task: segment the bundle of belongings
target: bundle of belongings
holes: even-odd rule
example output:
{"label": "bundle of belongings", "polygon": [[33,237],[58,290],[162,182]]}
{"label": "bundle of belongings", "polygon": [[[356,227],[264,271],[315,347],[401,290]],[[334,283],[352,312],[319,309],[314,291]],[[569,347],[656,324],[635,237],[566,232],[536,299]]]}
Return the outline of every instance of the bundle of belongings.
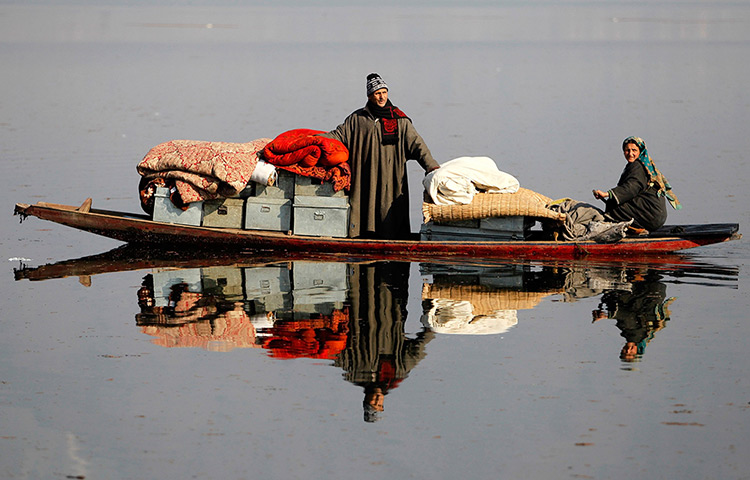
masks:
{"label": "bundle of belongings", "polygon": [[148,213],[153,213],[154,195],[158,186],[170,189],[170,198],[174,204],[184,209],[190,203],[220,198],[235,197],[250,184],[272,185],[276,182],[278,169],[332,183],[335,191],[350,188],[349,152],[341,142],[315,135],[323,131],[305,129],[286,131],[274,139],[261,138],[245,143],[175,140],[160,144],[150,150],[137,166],[137,171],[142,177],[139,187],[142,208]]}
{"label": "bundle of belongings", "polygon": [[619,241],[627,235],[628,227],[633,223],[633,219],[625,222],[609,222],[605,220],[604,213],[598,208],[590,204],[568,198],[564,198],[550,203],[548,206],[551,210],[566,215],[562,225],[556,226],[545,225],[548,229],[552,228],[557,232],[561,233],[564,240],[576,240],[583,241],[590,240],[602,243],[613,243]]}
{"label": "bundle of belongings", "polygon": [[323,131],[306,129],[296,129],[282,133],[264,147],[261,156],[266,161],[278,167],[302,176],[315,178],[322,181],[331,182],[335,191],[350,190],[351,172],[348,160],[350,151],[338,140],[317,136]]}
{"label": "bundle of belongings", "polygon": [[609,243],[618,241],[624,237],[630,222],[615,223],[605,222],[602,211],[590,205],[567,198],[556,200],[534,191],[522,187],[515,177],[499,170],[494,160],[488,157],[460,157],[445,163],[438,169],[426,175],[423,181],[426,199],[423,205],[424,224],[420,233],[423,239],[430,240],[468,239],[489,240],[494,239],[507,240],[526,239],[530,228],[539,220],[542,224],[544,232],[555,238],[561,233],[564,240],[582,241],[586,240]]}
{"label": "bundle of belongings", "polygon": [[268,138],[261,138],[247,143],[237,143],[179,140],[174,140],[160,144],[150,150],[136,168],[142,177],[139,188],[142,209],[148,213],[153,213],[154,195],[157,187],[166,187],[170,189],[170,198],[175,205],[183,207],[190,203],[205,200],[238,195],[251,180],[267,184],[273,184],[276,178],[275,170],[265,163],[259,160],[258,153],[272,140]]}

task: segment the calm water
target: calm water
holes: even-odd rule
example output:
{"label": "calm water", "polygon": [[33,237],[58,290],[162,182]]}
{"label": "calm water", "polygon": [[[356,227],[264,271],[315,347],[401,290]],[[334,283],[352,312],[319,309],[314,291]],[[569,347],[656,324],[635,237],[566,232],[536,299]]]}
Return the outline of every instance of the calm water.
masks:
{"label": "calm water", "polygon": [[[671,213],[669,223],[748,222],[748,201],[750,7],[747,3],[583,2],[450,6],[392,7],[374,18],[364,7],[168,7],[0,5],[0,161],[4,167],[1,257],[4,261],[0,351],[0,476],[7,478],[596,478],[748,478],[749,390],[747,241],[739,241],[649,262],[474,265],[470,258],[454,264],[319,262],[309,258],[226,257],[217,252],[185,258],[115,248],[120,244],[31,218],[22,224],[10,214],[13,203],[43,201],[76,204],[91,196],[98,208],[138,211],[135,165],[153,145],[177,138],[242,142],[296,128],[331,129],[364,101],[364,76],[376,70],[390,83],[392,101],[408,113],[440,162],[464,155],[488,155],[525,186],[549,195],[590,200],[591,189],[612,187],[623,166],[619,142],[631,133],[644,137],[657,164],[670,179],[685,209]],[[626,337],[641,339],[642,352],[633,362],[619,358]],[[419,224],[419,169],[412,169],[414,229]],[[382,412],[364,407],[364,401],[382,402]]]}

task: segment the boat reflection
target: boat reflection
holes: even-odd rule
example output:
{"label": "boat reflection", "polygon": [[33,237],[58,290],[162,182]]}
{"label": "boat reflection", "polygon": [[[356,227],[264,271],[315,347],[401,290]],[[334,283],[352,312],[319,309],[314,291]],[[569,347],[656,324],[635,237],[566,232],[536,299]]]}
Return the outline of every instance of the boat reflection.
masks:
{"label": "boat reflection", "polygon": [[158,268],[145,276],[138,294],[140,313],[136,315],[136,323],[144,333],[154,337],[154,343],[167,347],[200,347],[214,351],[228,351],[238,348],[264,348],[275,358],[297,358],[302,357],[332,359],[345,347],[350,320],[350,306],[346,303],[348,292],[348,263],[323,263],[298,261],[252,267],[218,266],[182,269]]}
{"label": "boat reflection", "polygon": [[[422,322],[434,332],[449,334],[492,334],[505,333],[518,323],[518,310],[532,309],[546,297],[553,295],[561,302],[574,302],[585,298],[600,297],[599,307],[592,312],[593,323],[612,318],[625,341],[619,356],[625,363],[639,360],[656,332],[664,328],[671,315],[669,307],[676,298],[667,296],[667,278],[683,271],[662,270],[624,264],[606,266],[580,265],[544,266],[534,271],[525,266],[511,265],[499,270],[495,267],[452,267],[446,270],[444,266],[423,266],[423,272],[432,274],[433,280],[423,286],[423,311]],[[702,276],[696,276],[697,270],[693,269],[693,278],[698,278],[703,285],[732,286],[738,272],[732,268],[715,268],[701,267]]]}
{"label": "boat reflection", "polygon": [[477,335],[510,334],[519,326],[519,312],[532,310],[543,302],[555,300],[559,304],[599,298],[599,303],[592,313],[593,322],[612,321],[620,331],[625,343],[620,356],[625,363],[640,360],[649,341],[670,321],[669,305],[676,300],[667,294],[669,283],[737,288],[739,269],[691,261],[683,256],[655,259],[646,264],[631,263],[539,262],[473,264],[444,262],[420,262],[422,313],[416,330],[408,333],[406,327],[410,286],[411,263],[365,259],[236,256],[184,257],[172,252],[151,255],[147,258],[126,248],[95,256],[15,271],[16,279],[39,280],[77,275],[83,285],[91,285],[92,274],[129,270],[146,270],[137,298],[139,310],[135,317],[136,325],[159,346],[201,348],[219,353],[244,348],[256,348],[277,359],[309,358],[324,359],[343,371],[344,379],[362,388],[364,421],[376,421],[384,408],[384,400],[410,373],[426,355],[426,345],[438,337],[449,339],[451,335]]}
{"label": "boat reflection", "polygon": [[548,296],[565,293],[565,270],[540,271],[526,264],[493,265],[487,266],[461,265],[421,264],[421,274],[432,277],[432,281],[425,281],[422,288],[423,312],[422,323],[436,333],[447,334],[480,335],[505,333],[518,323],[518,310],[532,309]]}

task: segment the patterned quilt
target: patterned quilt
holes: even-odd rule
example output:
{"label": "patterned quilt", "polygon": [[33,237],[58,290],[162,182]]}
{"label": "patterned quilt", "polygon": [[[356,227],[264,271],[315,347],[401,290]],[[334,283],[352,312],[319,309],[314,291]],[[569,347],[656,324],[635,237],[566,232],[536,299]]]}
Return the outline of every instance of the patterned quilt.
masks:
{"label": "patterned quilt", "polygon": [[137,171],[143,178],[141,182],[141,199],[143,204],[144,184],[152,183],[174,185],[180,198],[176,199],[184,204],[204,200],[237,195],[247,184],[258,162],[258,154],[272,139],[262,138],[245,143],[210,142],[206,141],[175,140],[160,144],[150,150],[137,166]]}

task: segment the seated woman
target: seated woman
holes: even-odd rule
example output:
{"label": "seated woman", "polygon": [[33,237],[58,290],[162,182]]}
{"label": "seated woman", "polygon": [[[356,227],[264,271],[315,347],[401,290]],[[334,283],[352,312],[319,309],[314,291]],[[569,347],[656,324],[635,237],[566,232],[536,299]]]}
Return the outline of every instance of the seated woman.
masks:
{"label": "seated woman", "polygon": [[623,151],[627,164],[616,186],[608,191],[593,190],[594,197],[607,202],[604,216],[607,221],[618,222],[633,220],[632,227],[652,231],[656,230],[665,224],[667,216],[665,197],[676,210],[681,208],[677,198],[671,193],[671,187],[666,179],[654,165],[647,151],[645,143],[641,138],[632,136],[623,141]]}

